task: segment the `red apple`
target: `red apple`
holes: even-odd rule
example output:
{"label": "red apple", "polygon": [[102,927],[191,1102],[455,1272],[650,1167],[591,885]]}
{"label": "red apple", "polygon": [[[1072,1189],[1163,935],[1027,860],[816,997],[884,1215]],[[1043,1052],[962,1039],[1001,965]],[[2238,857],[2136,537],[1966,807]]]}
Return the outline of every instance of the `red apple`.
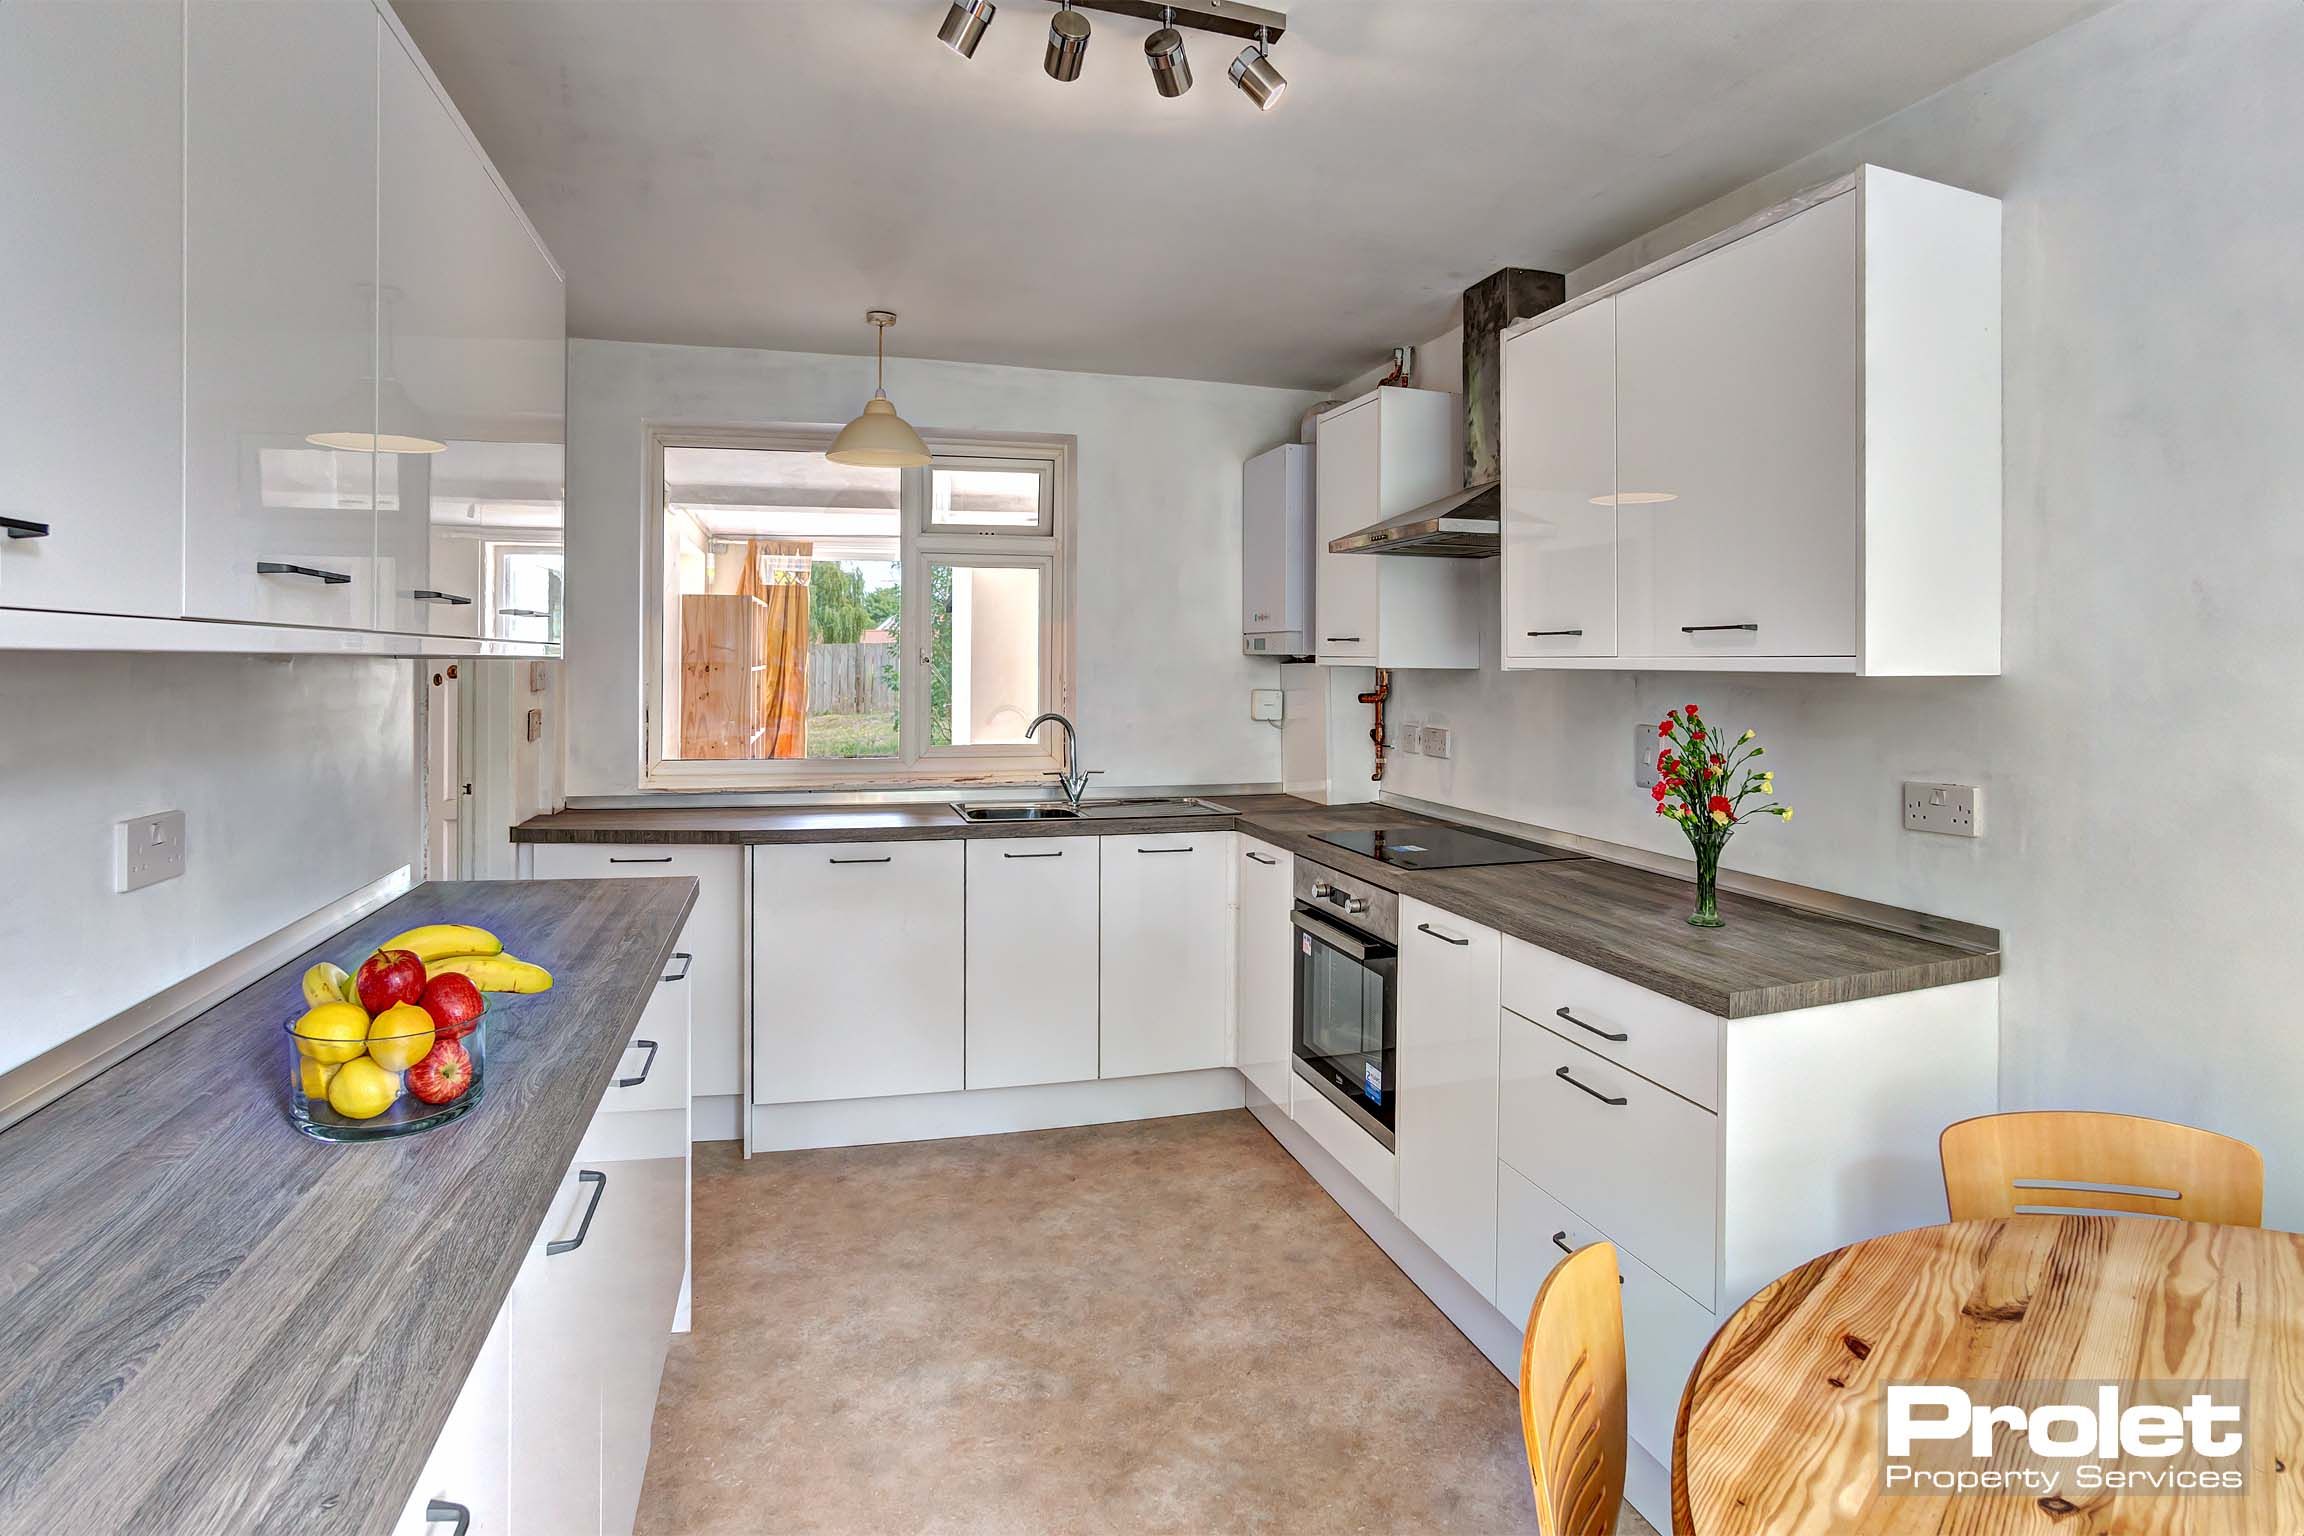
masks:
{"label": "red apple", "polygon": [[432,1017],[438,1039],[459,1040],[473,1031],[485,1007],[482,993],[468,977],[453,972],[431,976],[425,983],[421,995],[421,1005]]}
{"label": "red apple", "polygon": [[355,975],[355,987],[360,1004],[373,1016],[396,1004],[418,1004],[423,993],[426,979],[424,967],[413,951],[380,949],[362,963]]}
{"label": "red apple", "polygon": [[454,1101],[468,1091],[472,1083],[472,1061],[466,1049],[456,1040],[438,1039],[428,1054],[407,1071],[405,1080],[408,1091],[423,1103],[438,1105]]}

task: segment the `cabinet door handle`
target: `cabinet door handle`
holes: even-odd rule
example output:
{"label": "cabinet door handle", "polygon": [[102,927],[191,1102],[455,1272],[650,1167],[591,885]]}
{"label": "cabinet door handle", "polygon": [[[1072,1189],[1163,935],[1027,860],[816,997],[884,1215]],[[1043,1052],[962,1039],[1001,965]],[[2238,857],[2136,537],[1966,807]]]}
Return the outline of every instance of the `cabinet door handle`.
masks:
{"label": "cabinet door handle", "polygon": [[1571,1074],[1569,1068],[1564,1066],[1556,1069],[1556,1076],[1561,1080],[1606,1104],[1620,1107],[1629,1103],[1626,1097],[1612,1097],[1577,1080]]}
{"label": "cabinet door handle", "polygon": [[1566,1231],[1563,1229],[1552,1234],[1551,1239],[1553,1245],[1565,1254],[1573,1255],[1575,1250],[1566,1240]]}
{"label": "cabinet door handle", "polygon": [[259,574],[276,575],[291,575],[316,580],[328,585],[348,584],[352,579],[350,574],[289,563],[259,560],[256,569]]}
{"label": "cabinet door handle", "polygon": [[467,597],[430,589],[418,589],[411,592],[411,597],[416,601],[465,606],[470,605],[473,600]]}
{"label": "cabinet door handle", "polygon": [[46,537],[50,532],[50,525],[45,523],[0,516],[0,530],[4,530],[10,540]]}
{"label": "cabinet door handle", "polygon": [[[630,1048],[645,1047],[647,1052],[641,1071],[637,1076],[616,1079],[615,1087],[628,1088],[644,1085],[656,1059],[659,1048],[658,1042],[642,1039],[635,1039],[630,1042]],[[580,1231],[578,1242],[583,1239]],[[666,981],[677,978],[666,977]]]}
{"label": "cabinet door handle", "polygon": [[1336,636],[1332,635],[1325,637],[1327,643],[1359,643],[1363,637],[1355,635]]}
{"label": "cabinet door handle", "polygon": [[1733,631],[1756,632],[1759,626],[1755,623],[1734,623],[1728,624],[1686,625],[1680,627],[1683,634],[1719,631]]}
{"label": "cabinet door handle", "polygon": [[1003,851],[1003,859],[1033,859],[1062,858],[1063,850],[1038,852],[1023,852]]}
{"label": "cabinet door handle", "polygon": [[885,864],[892,862],[892,856],[880,856],[861,858],[849,858],[831,857],[827,862],[834,865],[862,865]]}
{"label": "cabinet door handle", "polygon": [[1585,631],[1579,628],[1566,629],[1542,630],[1526,632],[1527,637],[1534,638],[1563,637],[1581,637]]}
{"label": "cabinet door handle", "polygon": [[608,861],[612,864],[651,864],[668,863],[672,861],[672,856],[610,856]]}
{"label": "cabinet door handle", "polygon": [[521,608],[500,607],[496,611],[500,617],[518,617],[551,618],[550,610],[536,610]]}
{"label": "cabinet door handle", "polygon": [[1618,1043],[1626,1042],[1629,1038],[1627,1033],[1613,1033],[1602,1029],[1575,1017],[1566,1006],[1556,1009],[1557,1017],[1586,1030],[1604,1039]]}
{"label": "cabinet door handle", "polygon": [[595,1186],[577,1233],[573,1238],[548,1241],[545,1251],[548,1257],[573,1251],[581,1246],[588,1236],[589,1228],[598,1209],[606,1184],[606,1173],[597,1170],[583,1169],[578,1172],[579,1183],[589,1183]]}
{"label": "cabinet door handle", "polygon": [[468,1506],[447,1500],[433,1499],[428,1502],[425,1515],[426,1525],[453,1522],[452,1536],[466,1536],[470,1525],[471,1512]]}
{"label": "cabinet door handle", "polygon": [[1275,866],[1277,862],[1275,858],[1252,851],[1246,851],[1245,856],[1249,859],[1265,866]]}
{"label": "cabinet door handle", "polygon": [[660,979],[667,983],[686,981],[693,959],[692,954],[685,952],[674,952],[672,958],[682,963],[678,972],[667,973]]}
{"label": "cabinet door handle", "polygon": [[1188,854],[1196,850],[1191,847],[1177,847],[1153,848],[1139,847],[1136,851],[1142,854]]}
{"label": "cabinet door handle", "polygon": [[1426,934],[1458,947],[1467,947],[1470,941],[1466,938],[1455,937],[1435,929],[1428,924],[1418,923],[1418,930]]}

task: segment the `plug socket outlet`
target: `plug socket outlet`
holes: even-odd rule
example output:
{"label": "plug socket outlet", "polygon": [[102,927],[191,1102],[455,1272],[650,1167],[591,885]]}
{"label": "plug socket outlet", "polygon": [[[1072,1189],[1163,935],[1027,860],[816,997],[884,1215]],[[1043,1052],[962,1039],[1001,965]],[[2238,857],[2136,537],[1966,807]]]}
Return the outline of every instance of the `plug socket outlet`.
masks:
{"label": "plug socket outlet", "polygon": [[1907,830],[1973,838],[1982,836],[1982,799],[1979,787],[1942,783],[1908,782],[1903,783],[1903,826]]}

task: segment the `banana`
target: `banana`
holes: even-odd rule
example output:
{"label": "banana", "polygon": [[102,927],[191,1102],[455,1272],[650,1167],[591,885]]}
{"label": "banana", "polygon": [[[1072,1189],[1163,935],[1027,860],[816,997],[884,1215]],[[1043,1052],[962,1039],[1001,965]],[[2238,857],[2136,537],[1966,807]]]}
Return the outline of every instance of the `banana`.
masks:
{"label": "banana", "polygon": [[412,951],[428,968],[438,959],[463,956],[494,956],[503,952],[502,942],[492,933],[474,926],[453,924],[430,924],[411,929],[383,942],[379,949]]}
{"label": "banana", "polygon": [[462,974],[484,992],[540,993],[551,988],[554,979],[545,969],[507,954],[449,955],[427,963],[429,974]]}
{"label": "banana", "polygon": [[352,979],[344,969],[330,962],[320,962],[307,969],[303,974],[301,985],[304,999],[308,1006],[352,1000],[356,1002],[350,991]]}

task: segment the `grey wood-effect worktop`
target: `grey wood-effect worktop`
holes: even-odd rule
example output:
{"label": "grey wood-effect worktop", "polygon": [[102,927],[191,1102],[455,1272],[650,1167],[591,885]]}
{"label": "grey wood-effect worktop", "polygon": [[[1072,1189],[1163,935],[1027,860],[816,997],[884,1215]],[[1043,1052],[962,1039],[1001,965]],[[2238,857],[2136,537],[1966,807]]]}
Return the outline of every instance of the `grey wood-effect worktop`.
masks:
{"label": "grey wood-effect worktop", "polygon": [[1700,931],[1684,921],[1694,899],[1688,882],[1632,865],[1584,856],[1551,862],[1423,871],[1396,869],[1317,840],[1325,832],[1436,823],[1439,819],[1385,804],[1323,805],[1284,794],[1214,795],[1230,814],[1121,820],[971,824],[939,804],[778,807],[678,806],[566,811],[529,820],[511,830],[518,843],[762,844],[1098,835],[1236,828],[1347,875],[1408,895],[1724,1018],[1749,1017],[1993,977],[2001,971],[1997,935],[1947,922],[1942,933],[1913,932],[1755,896],[1724,891],[1720,899],[1727,927]]}
{"label": "grey wood-effect worktop", "polygon": [[[698,888],[693,878],[425,884],[219,1004],[0,1135],[0,1532],[381,1536],[395,1524],[673,950]],[[463,1118],[413,1137],[366,1144],[326,1144],[298,1133],[287,1118],[285,1022],[301,1013],[300,972],[323,958],[351,964],[385,937],[436,920],[477,923],[556,975],[554,990],[488,1016],[485,1099]]]}

